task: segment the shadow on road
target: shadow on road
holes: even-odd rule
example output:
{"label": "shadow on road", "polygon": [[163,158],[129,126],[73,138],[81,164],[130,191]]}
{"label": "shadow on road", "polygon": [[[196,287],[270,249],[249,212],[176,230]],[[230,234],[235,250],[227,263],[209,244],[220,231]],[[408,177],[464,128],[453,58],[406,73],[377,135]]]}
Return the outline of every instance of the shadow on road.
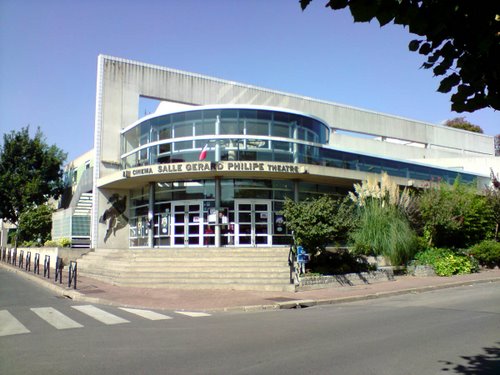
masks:
{"label": "shadow on road", "polygon": [[[441,371],[453,371],[453,373],[469,375],[496,375],[500,374],[500,346],[494,346],[483,348],[484,353],[473,356],[462,356],[462,358],[467,361],[467,364],[457,364],[447,361],[441,361],[447,365]],[[500,342],[496,344],[500,345]]]}

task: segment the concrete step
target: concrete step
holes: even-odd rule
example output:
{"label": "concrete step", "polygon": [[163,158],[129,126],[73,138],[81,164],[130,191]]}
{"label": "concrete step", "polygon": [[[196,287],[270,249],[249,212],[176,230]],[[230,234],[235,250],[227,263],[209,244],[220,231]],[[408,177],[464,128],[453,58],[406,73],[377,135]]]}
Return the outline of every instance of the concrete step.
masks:
{"label": "concrete step", "polygon": [[290,269],[288,265],[288,248],[183,248],[181,249],[132,249],[128,250],[112,249],[98,249],[83,256],[78,262],[79,275],[91,277],[118,285],[141,287],[159,287],[199,289],[233,289],[237,288],[241,290],[292,290],[290,282]]}

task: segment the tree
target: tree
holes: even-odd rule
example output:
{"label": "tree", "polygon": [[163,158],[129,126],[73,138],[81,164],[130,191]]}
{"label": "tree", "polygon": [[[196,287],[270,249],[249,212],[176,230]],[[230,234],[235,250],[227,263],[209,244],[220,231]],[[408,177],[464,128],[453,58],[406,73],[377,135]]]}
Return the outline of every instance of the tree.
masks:
{"label": "tree", "polygon": [[38,127],[34,138],[30,138],[28,126],[17,132],[13,131],[3,136],[3,145],[0,149],[0,214],[2,218],[7,220],[14,224],[18,224],[21,213],[28,209],[46,203],[50,197],[57,198],[63,191],[62,172],[62,167],[67,155],[55,145],[50,146],[46,143],[43,135]]}
{"label": "tree", "polygon": [[27,209],[22,212],[19,219],[18,232],[18,240],[25,243],[34,243],[43,244],[51,238],[52,216],[53,208],[46,204],[41,204]]}
{"label": "tree", "polygon": [[[460,0],[451,1],[425,0],[329,0],[326,5],[334,10],[349,8],[355,22],[369,22],[375,18],[381,27],[391,22],[408,27],[410,33],[423,37],[409,42],[409,50],[427,56],[422,68],[432,70],[435,76],[443,76],[437,91],[447,93],[454,90],[451,99],[451,110],[458,112],[470,112],[487,107],[500,110],[500,36],[500,7],[498,2],[485,0],[480,1]],[[310,4],[312,0],[299,0],[303,10]]]}
{"label": "tree", "polygon": [[285,224],[289,230],[293,231],[296,244],[304,247],[308,252],[313,253],[317,250],[324,250],[327,244],[337,241],[340,242],[347,240],[347,234],[352,226],[354,225],[353,206],[347,199],[340,200],[336,200],[328,196],[323,196],[318,198],[305,200],[306,201],[296,202],[288,198],[285,200],[282,212],[285,219]]}
{"label": "tree", "polygon": [[458,129],[466,130],[472,132],[480,133],[482,134],[483,133],[483,129],[479,126],[471,123],[464,118],[466,117],[456,117],[456,118],[449,120],[448,119],[445,123],[445,127],[446,126]]}

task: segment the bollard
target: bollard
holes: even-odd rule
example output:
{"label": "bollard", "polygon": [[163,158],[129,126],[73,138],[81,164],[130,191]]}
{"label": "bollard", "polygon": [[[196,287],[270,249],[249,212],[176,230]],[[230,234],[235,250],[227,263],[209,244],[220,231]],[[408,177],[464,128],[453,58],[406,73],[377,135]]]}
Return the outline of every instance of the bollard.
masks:
{"label": "bollard", "polygon": [[20,250],[19,258],[18,267],[22,269],[23,267],[24,269],[24,250]]}
{"label": "bollard", "polygon": [[26,257],[26,263],[25,270],[29,272],[31,269],[31,251],[28,251]]}
{"label": "bollard", "polygon": [[40,272],[39,269],[40,254],[39,253],[35,253],[34,263],[34,267],[33,271],[34,273],[39,275]]}
{"label": "bollard", "polygon": [[12,251],[12,262],[11,264],[15,266],[17,266],[17,250],[15,247]]}
{"label": "bollard", "polygon": [[73,288],[76,289],[77,287],[77,262],[75,261],[70,261],[68,279],[68,288],[70,288],[73,282]]}
{"label": "bollard", "polygon": [[5,262],[6,260],[6,256],[7,250],[8,249],[4,248],[2,250],[1,260]]}
{"label": "bollard", "polygon": [[11,249],[6,253],[8,253],[7,256],[7,263],[10,264],[11,264],[12,249]]}
{"label": "bollard", "polygon": [[50,278],[50,257],[49,255],[45,255],[44,264],[44,277]]}
{"label": "bollard", "polygon": [[56,257],[55,276],[55,282],[57,282],[59,278],[59,283],[62,284],[62,273],[63,265],[62,258],[58,257]]}

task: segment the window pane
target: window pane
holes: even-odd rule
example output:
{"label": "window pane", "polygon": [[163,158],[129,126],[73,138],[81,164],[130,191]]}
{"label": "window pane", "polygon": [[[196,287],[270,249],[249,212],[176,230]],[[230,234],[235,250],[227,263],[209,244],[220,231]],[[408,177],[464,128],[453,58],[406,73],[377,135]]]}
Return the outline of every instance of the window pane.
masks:
{"label": "window pane", "polygon": [[250,135],[262,135],[266,136],[269,135],[269,129],[268,122],[264,122],[260,121],[259,122],[253,121],[246,121],[247,134]]}

